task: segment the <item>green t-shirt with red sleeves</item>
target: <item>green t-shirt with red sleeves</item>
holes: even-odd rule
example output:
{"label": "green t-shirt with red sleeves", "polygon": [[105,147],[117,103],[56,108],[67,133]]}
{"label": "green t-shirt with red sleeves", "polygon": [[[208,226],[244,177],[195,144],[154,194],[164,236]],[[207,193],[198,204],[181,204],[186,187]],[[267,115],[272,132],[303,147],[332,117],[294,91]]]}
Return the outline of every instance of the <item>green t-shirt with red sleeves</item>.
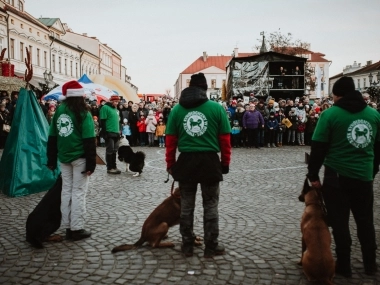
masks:
{"label": "green t-shirt with red sleeves", "polygon": [[323,165],[330,167],[340,175],[364,181],[373,181],[373,176],[374,146],[375,141],[380,141],[380,115],[374,108],[366,107],[361,111],[356,113],[352,113],[337,106],[334,106],[322,112],[319,119],[312,138],[313,141],[325,142],[329,142],[329,149]]}
{"label": "green t-shirt with red sleeves", "polygon": [[83,139],[90,138],[95,138],[94,122],[90,112],[82,113],[83,119],[82,123],[80,127],[76,120],[75,115],[67,106],[67,105],[64,101],[56,111],[53,117],[50,127],[49,136],[56,136],[57,138],[58,158],[61,163],[69,163],[81,157],[84,157]]}
{"label": "green t-shirt with red sleeves", "polygon": [[178,148],[180,152],[220,152],[220,149],[218,137],[219,134],[226,134],[231,132],[230,124],[225,110],[220,104],[210,100],[197,107],[187,109],[178,104],[174,107],[170,113],[166,127],[165,133],[169,135],[174,135],[178,136]]}

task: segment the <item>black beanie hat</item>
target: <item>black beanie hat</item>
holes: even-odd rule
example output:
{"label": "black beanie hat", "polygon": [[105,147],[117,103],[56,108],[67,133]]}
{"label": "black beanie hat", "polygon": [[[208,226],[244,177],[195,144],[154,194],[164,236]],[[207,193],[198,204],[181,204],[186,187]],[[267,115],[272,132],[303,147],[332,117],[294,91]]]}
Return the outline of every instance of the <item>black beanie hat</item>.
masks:
{"label": "black beanie hat", "polygon": [[193,86],[198,87],[204,90],[207,90],[208,88],[206,79],[203,73],[199,73],[197,74],[193,74],[191,77],[190,83],[189,86]]}
{"label": "black beanie hat", "polygon": [[337,96],[344,96],[349,93],[353,91],[355,91],[355,85],[353,80],[352,77],[343,76],[335,82],[332,89],[332,93]]}

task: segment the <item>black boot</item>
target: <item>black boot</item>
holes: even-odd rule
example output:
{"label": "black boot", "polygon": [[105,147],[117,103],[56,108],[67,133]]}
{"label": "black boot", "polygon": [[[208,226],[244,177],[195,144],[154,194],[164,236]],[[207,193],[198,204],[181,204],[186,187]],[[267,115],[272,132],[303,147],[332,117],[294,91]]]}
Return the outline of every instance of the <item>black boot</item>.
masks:
{"label": "black boot", "polygon": [[72,231],[71,230],[72,238],[75,242],[76,241],[87,238],[91,236],[91,232],[87,231],[83,229],[82,230]]}
{"label": "black boot", "polygon": [[66,234],[65,238],[68,240],[71,240],[72,238],[72,233],[71,229],[66,229]]}
{"label": "black boot", "polygon": [[352,273],[350,259],[350,255],[338,255],[337,253],[337,258],[335,266],[335,273],[343,276],[347,278],[351,278],[352,277]]}
{"label": "black boot", "polygon": [[213,245],[208,244],[205,249],[204,252],[204,257],[207,258],[211,258],[218,255],[222,255],[225,254],[225,249],[223,245],[215,244],[211,244]]}
{"label": "black boot", "polygon": [[366,275],[373,275],[377,272],[376,255],[376,251],[373,251],[369,252],[363,253],[363,261]]}

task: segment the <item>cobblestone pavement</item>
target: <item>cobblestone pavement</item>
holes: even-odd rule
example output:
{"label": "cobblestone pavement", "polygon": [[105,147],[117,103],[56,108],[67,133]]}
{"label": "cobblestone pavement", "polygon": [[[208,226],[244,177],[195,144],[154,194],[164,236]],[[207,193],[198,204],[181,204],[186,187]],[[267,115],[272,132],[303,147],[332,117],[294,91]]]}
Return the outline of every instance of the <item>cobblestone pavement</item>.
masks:
{"label": "cobblestone pavement", "polygon": [[[26,197],[10,198],[0,194],[0,284],[309,284],[298,265],[301,249],[300,220],[304,207],[297,199],[301,189],[306,169],[304,153],[309,147],[285,147],[274,149],[233,149],[232,162],[229,173],[221,185],[220,211],[220,241],[226,246],[226,254],[212,259],[203,258],[203,247],[196,248],[194,257],[186,258],[180,253],[180,237],[178,225],[169,231],[169,239],[175,243],[175,249],[152,249],[147,246],[134,250],[111,254],[112,247],[125,243],[133,243],[138,240],[143,222],[150,213],[170,192],[170,183],[163,183],[166,178],[163,148],[134,148],[145,151],[147,156],[146,167],[141,177],[133,177],[126,173],[114,176],[106,174],[105,166],[99,166],[91,178],[87,200],[87,227],[93,234],[91,238],[76,242],[48,243],[44,249],[33,249],[25,240],[25,223],[27,217],[45,193],[34,194]],[[334,284],[380,284],[380,273],[373,277],[365,276],[361,260],[360,248],[355,232],[355,226],[351,218],[353,238],[352,255],[353,277],[349,280],[336,275]],[[378,243],[380,237],[379,178],[375,182],[375,219]],[[195,222],[195,233],[203,235],[201,196],[198,192]],[[99,155],[104,155],[104,148],[98,148]],[[119,162],[119,168],[125,167]],[[62,228],[57,233],[64,233]]]}

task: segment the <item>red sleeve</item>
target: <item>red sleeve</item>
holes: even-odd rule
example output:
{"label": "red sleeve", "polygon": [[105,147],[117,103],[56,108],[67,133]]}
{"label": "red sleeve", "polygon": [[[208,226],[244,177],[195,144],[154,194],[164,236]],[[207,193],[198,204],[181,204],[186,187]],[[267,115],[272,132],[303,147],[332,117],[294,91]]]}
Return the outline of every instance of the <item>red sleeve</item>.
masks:
{"label": "red sleeve", "polygon": [[227,134],[220,134],[219,137],[219,143],[221,150],[221,163],[223,166],[227,166],[230,164],[231,154],[231,150],[230,135],[229,133]]}
{"label": "red sleeve", "polygon": [[176,152],[178,141],[178,137],[175,135],[166,135],[165,143],[166,151],[166,157],[167,169],[169,169],[173,166],[176,161]]}

